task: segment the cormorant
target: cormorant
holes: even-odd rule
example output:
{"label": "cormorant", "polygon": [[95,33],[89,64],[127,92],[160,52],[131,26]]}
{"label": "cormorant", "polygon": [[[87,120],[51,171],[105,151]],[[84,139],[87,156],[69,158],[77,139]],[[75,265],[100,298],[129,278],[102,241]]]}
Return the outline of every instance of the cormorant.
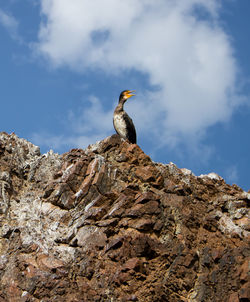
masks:
{"label": "cormorant", "polygon": [[135,95],[132,90],[125,90],[123,91],[122,91],[119,98],[119,102],[116,108],[115,109],[113,117],[113,124],[116,131],[119,136],[130,141],[132,143],[136,143],[136,131],[132,120],[124,110],[123,107],[126,100],[134,95]]}

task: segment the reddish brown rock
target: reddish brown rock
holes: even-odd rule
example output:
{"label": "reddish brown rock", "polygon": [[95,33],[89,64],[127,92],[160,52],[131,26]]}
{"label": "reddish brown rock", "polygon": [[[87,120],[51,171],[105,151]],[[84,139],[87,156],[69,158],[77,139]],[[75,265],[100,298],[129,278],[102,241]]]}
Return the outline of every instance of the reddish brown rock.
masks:
{"label": "reddish brown rock", "polygon": [[234,293],[230,295],[228,301],[229,302],[239,302],[238,294],[236,293]]}
{"label": "reddish brown rock", "polygon": [[138,146],[122,140],[116,134],[85,149],[74,149],[62,155],[51,152],[41,155],[37,147],[13,134],[0,133],[0,301],[45,301],[79,302],[84,301],[130,301],[153,302],[163,301],[176,302],[182,301],[199,302],[203,301],[234,302],[249,301],[249,208],[250,194],[235,186],[228,186],[222,178],[213,174],[197,177],[185,169],[179,169],[172,163],[166,165],[154,163]]}
{"label": "reddish brown rock", "polygon": [[246,283],[241,287],[241,288],[239,292],[239,297],[240,301],[249,301],[250,299],[250,281]]}

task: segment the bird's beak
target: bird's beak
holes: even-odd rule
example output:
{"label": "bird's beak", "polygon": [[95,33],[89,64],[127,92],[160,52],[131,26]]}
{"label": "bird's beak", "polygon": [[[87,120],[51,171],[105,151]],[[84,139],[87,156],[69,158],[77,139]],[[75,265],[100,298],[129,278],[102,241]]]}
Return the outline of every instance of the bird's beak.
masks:
{"label": "bird's beak", "polygon": [[129,98],[135,95],[135,90],[129,90],[127,95],[128,97]]}

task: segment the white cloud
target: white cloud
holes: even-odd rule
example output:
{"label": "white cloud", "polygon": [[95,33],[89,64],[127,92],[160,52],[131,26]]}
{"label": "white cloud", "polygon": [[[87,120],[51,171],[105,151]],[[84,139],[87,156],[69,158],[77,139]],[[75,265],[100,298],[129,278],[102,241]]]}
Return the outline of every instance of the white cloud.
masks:
{"label": "white cloud", "polygon": [[17,33],[18,26],[18,22],[17,21],[14,17],[10,15],[5,12],[0,8],[0,25],[2,25],[9,33],[12,38],[16,40],[20,40],[20,38]]}
{"label": "white cloud", "polygon": [[[240,102],[240,98],[237,94],[236,89],[237,68],[229,38],[220,26],[218,18],[220,7],[217,0],[105,0],[41,0],[41,7],[43,21],[40,27],[39,40],[34,49],[46,57],[56,67],[67,65],[74,70],[94,70],[98,68],[111,75],[115,75],[124,70],[134,69],[149,76],[150,85],[156,85],[160,89],[155,93],[146,92],[133,103],[134,120],[141,131],[149,132],[159,138],[159,142],[170,143],[174,146],[184,137],[190,139],[202,137],[207,128],[219,122],[228,121],[234,109]],[[78,130],[94,133],[99,132],[96,125],[105,124],[111,119],[112,112],[106,113],[97,101],[85,113],[86,119],[78,119]],[[207,15],[206,19],[200,17],[199,12]],[[107,129],[101,133],[108,133]]]}

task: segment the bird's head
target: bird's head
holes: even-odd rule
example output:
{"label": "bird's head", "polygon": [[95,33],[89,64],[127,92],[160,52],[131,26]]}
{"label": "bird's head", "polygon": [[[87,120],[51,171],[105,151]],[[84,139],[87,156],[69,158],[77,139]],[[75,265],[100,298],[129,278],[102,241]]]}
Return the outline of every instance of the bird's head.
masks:
{"label": "bird's head", "polygon": [[136,91],[132,90],[125,90],[121,92],[119,100],[119,101],[123,100],[121,101],[125,101],[136,94],[133,93]]}

